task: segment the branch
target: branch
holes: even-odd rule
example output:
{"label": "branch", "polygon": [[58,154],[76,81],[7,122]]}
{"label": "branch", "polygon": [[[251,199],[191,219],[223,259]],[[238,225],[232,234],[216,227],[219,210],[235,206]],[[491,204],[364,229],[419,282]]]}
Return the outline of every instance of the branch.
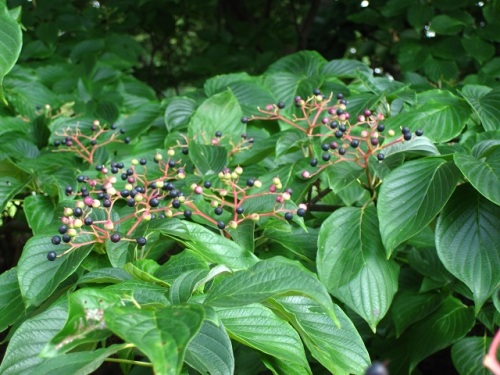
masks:
{"label": "branch", "polygon": [[500,329],[496,334],[491,345],[489,350],[483,361],[483,365],[489,369],[496,375],[500,375],[500,365],[497,359],[497,354],[498,348],[500,344]]}

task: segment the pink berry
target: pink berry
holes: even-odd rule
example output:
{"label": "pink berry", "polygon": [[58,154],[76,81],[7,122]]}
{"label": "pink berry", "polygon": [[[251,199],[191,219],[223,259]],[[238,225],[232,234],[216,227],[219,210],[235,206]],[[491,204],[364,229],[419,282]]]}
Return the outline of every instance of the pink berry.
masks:
{"label": "pink berry", "polygon": [[85,205],[90,206],[92,206],[94,199],[92,197],[88,196],[84,198],[84,201]]}
{"label": "pink berry", "polygon": [[194,190],[195,193],[198,194],[202,194],[203,192],[203,188],[200,186],[196,186]]}
{"label": "pink berry", "polygon": [[303,171],[302,173],[302,177],[304,178],[308,178],[310,177],[310,173],[307,171]]}

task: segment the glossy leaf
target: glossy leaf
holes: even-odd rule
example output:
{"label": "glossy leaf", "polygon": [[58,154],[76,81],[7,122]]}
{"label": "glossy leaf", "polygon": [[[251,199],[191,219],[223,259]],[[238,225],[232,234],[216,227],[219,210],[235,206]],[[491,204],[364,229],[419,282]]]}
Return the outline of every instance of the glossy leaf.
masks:
{"label": "glossy leaf", "polygon": [[218,308],[217,313],[229,334],[232,338],[246,345],[282,360],[291,362],[295,364],[300,365],[303,369],[304,373],[310,373],[309,367],[303,346],[299,336],[295,330],[285,321],[279,318],[269,309],[259,304],[251,304],[243,307],[238,306],[231,308]]}
{"label": "glossy leaf", "polygon": [[56,206],[52,199],[48,197],[41,195],[32,195],[25,198],[23,207],[29,225],[35,235],[40,233],[47,232],[47,221],[53,219],[56,211]]}
{"label": "glossy leaf", "polygon": [[[421,159],[409,162],[391,172],[384,180],[380,190],[378,205],[379,209],[380,231],[387,255],[390,256],[393,250],[400,244],[419,232],[433,220],[436,215],[440,212],[453,192],[460,176],[459,171],[453,163],[437,158]],[[398,216],[398,220],[393,219]]]}
{"label": "glossy leaf", "polygon": [[131,307],[114,307],[105,311],[104,315],[106,324],[114,333],[123,339],[135,345],[151,360],[155,373],[159,375],[175,375],[179,373],[182,366],[187,346],[200,329],[204,318],[204,312],[201,307],[194,305],[168,307],[155,311],[139,309]]}
{"label": "glossy leaf", "polygon": [[165,114],[165,123],[169,133],[176,129],[181,129],[187,127],[187,125],[191,116],[194,112],[196,107],[196,103],[193,99],[185,97],[177,97],[172,99],[166,109]]}
{"label": "glossy leaf", "polygon": [[[50,236],[44,235],[32,237],[26,244],[18,264],[18,277],[20,289],[24,299],[26,306],[36,306],[40,304],[54,292],[59,284],[75,272],[80,264],[93,248],[93,244],[80,246],[75,250],[53,261],[48,261],[47,254],[50,251],[56,251],[60,253],[64,250],[69,249],[70,245],[62,244],[56,246],[52,244]],[[93,237],[86,235],[79,235],[77,242],[87,242]]]}
{"label": "glossy leaf", "polygon": [[485,197],[497,205],[500,205],[500,189],[498,188],[500,185],[500,145],[491,150],[486,157],[476,158],[474,156],[461,153],[454,153],[454,161],[464,175],[474,187],[477,190]]}
{"label": "glossy leaf", "polygon": [[49,341],[63,326],[66,320],[67,314],[67,309],[57,306],[49,309],[22,323],[11,338],[0,368],[0,373],[4,375],[22,375],[37,374],[36,367],[45,360],[38,356],[43,348]]}
{"label": "glossy leaf", "polygon": [[185,361],[187,364],[201,373],[208,373],[212,375],[225,375],[234,373],[235,363],[232,344],[228,334],[224,326],[221,322],[217,325],[212,322],[205,320],[198,333],[188,345],[185,357]]}
{"label": "glossy leaf", "polygon": [[228,162],[227,157],[227,153],[226,149],[221,147],[197,144],[190,144],[189,151],[190,157],[194,164],[195,164],[198,171],[201,175],[205,175],[208,173],[216,173],[220,172],[223,168],[227,166]]}
{"label": "glossy leaf", "polygon": [[247,268],[256,263],[257,259],[254,254],[244,250],[237,244],[213,232],[198,224],[192,222],[176,220],[153,221],[149,226],[150,230],[158,231],[165,235],[176,239],[183,243],[194,252],[200,255],[205,259],[213,263],[224,264],[233,269],[242,269]]}
{"label": "glossy leaf", "polygon": [[439,257],[446,268],[456,277],[465,283],[473,293],[476,311],[477,313],[500,283],[500,229],[497,225],[500,219],[500,207],[492,203],[480,195],[469,185],[462,185],[457,190],[443,210],[438,220],[436,230],[436,245]]}
{"label": "glossy leaf", "polygon": [[299,266],[299,262],[286,261],[280,258],[259,261],[256,265],[245,271],[238,271],[222,280],[210,292],[205,300],[206,305],[223,307],[238,306],[264,301],[268,298],[286,294],[308,296],[320,304],[332,318],[336,320],[333,310],[333,304],[327,290],[317,279],[315,275]]}
{"label": "glossy leaf", "polygon": [[322,312],[321,306],[309,298],[298,296],[280,297],[275,299],[279,312],[284,314],[300,335],[313,356],[326,368],[333,373],[346,373],[361,374],[370,365],[370,358],[362,339],[354,325],[345,313],[335,304],[335,312],[340,324],[340,329],[332,319]]}
{"label": "glossy leaf", "polygon": [[498,118],[500,118],[500,88],[492,89],[488,87],[479,85],[465,85],[461,91],[461,93],[478,116],[485,130],[490,131],[499,130],[500,128],[498,124]]}
{"label": "glossy leaf", "polygon": [[22,44],[22,35],[20,23],[15,19],[12,16],[7,8],[6,1],[0,1],[0,56],[3,56],[0,60],[0,99],[5,103],[5,98],[3,93],[2,84],[3,79],[7,73],[11,70],[17,60],[21,50]]}
{"label": "glossy leaf", "polygon": [[460,375],[486,375],[491,373],[483,364],[483,360],[489,349],[492,339],[487,337],[466,337],[452,345],[451,354],[454,365]]}
{"label": "glossy leaf", "polygon": [[2,332],[9,326],[16,322],[20,317],[24,316],[24,306],[17,278],[17,269],[15,267],[1,274],[0,275],[0,332]]}
{"label": "glossy leaf", "polygon": [[188,301],[198,281],[205,277],[209,271],[205,269],[195,269],[186,272],[182,274],[174,280],[171,287],[169,291],[169,298],[172,304],[179,304]]}
{"label": "glossy leaf", "polygon": [[208,270],[208,266],[201,256],[195,253],[190,250],[185,250],[179,254],[173,256],[165,263],[156,270],[154,275],[170,284],[177,278],[182,274],[191,270],[198,269],[204,269]]}
{"label": "glossy leaf", "polygon": [[151,283],[154,283],[168,288],[169,284],[158,278],[152,275],[159,269],[159,264],[150,259],[142,259],[132,263],[128,263],[124,265],[123,269],[129,273],[133,278]]}
{"label": "glossy leaf", "polygon": [[372,206],[364,208],[346,207],[336,210],[323,224],[320,230],[318,241],[318,251],[317,264],[319,277],[323,284],[327,286],[329,292],[359,314],[369,325],[374,332],[378,323],[385,315],[397,290],[399,267],[394,261],[386,259],[384,250],[379,233],[377,214],[376,209]]}
{"label": "glossy leaf", "polygon": [[196,138],[195,141],[199,143],[210,143],[210,141],[215,135],[216,131],[221,131],[224,138],[220,141],[224,145],[229,145],[230,141],[237,143],[241,137],[241,134],[246,133],[246,125],[241,123],[243,113],[237,99],[231,91],[227,91],[214,95],[203,102],[196,110],[189,123],[188,132],[191,139]]}

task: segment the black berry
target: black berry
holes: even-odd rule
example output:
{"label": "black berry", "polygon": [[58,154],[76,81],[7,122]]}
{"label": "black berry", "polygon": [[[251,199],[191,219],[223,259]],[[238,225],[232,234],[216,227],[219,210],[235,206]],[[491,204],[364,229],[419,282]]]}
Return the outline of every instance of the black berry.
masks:
{"label": "black berry", "polygon": [[235,210],[237,214],[243,214],[244,210],[244,208],[242,207],[237,207],[236,210]]}
{"label": "black berry", "polygon": [[175,208],[179,208],[181,206],[181,202],[179,200],[175,199],[172,202],[172,206]]}
{"label": "black berry", "polygon": [[352,140],[350,145],[352,146],[350,147],[357,148],[359,145],[359,141],[357,140]]}
{"label": "black berry", "polygon": [[316,167],[318,164],[318,160],[316,158],[312,158],[314,159],[311,159],[310,164],[312,167]]}
{"label": "black berry", "polygon": [[69,243],[71,241],[71,237],[67,234],[64,234],[62,237],[62,241],[66,243]]}
{"label": "black berry", "polygon": [[92,225],[93,223],[93,219],[90,217],[86,217],[84,220],[84,224],[88,226]]}
{"label": "black berry", "polygon": [[285,108],[285,103],[283,102],[278,102],[277,105],[278,108],[281,109]]}
{"label": "black berry", "polygon": [[383,153],[379,153],[378,155],[377,153],[377,159],[380,161],[384,160],[385,156]]}
{"label": "black berry", "polygon": [[328,153],[326,153],[322,155],[322,159],[325,161],[329,161],[331,157],[332,156]]}
{"label": "black berry", "polygon": [[168,163],[169,167],[173,168],[174,166],[175,168],[176,162],[173,160],[169,160]]}
{"label": "black berry", "polygon": [[407,127],[403,127],[401,130],[402,134],[406,134],[410,132],[410,129]]}
{"label": "black berry", "polygon": [[339,129],[341,132],[345,132],[346,130],[346,126],[342,124],[342,125],[339,126]]}
{"label": "black berry", "polygon": [[338,129],[335,133],[335,137],[340,139],[341,138],[343,137],[343,132],[339,130]]}
{"label": "black berry", "polygon": [[110,208],[112,203],[111,200],[107,199],[106,199],[103,202],[103,207],[109,208],[109,206]]}
{"label": "black berry", "polygon": [[220,131],[216,131],[215,133],[215,137],[219,138],[222,137],[222,132]]}
{"label": "black berry", "polygon": [[128,197],[130,195],[130,191],[127,189],[123,189],[120,191],[120,195],[124,198]]}
{"label": "black berry", "polygon": [[54,261],[57,257],[57,253],[55,251],[51,251],[47,253],[47,259],[50,261]]}
{"label": "black berry", "polygon": [[337,128],[339,124],[338,123],[337,121],[332,121],[330,124],[330,128],[333,129]]}
{"label": "black berry", "polygon": [[293,218],[293,214],[289,212],[285,213],[284,217],[287,221],[291,221]]}
{"label": "black berry", "polygon": [[73,215],[76,217],[81,217],[83,215],[83,211],[80,207],[76,207],[73,211]]}
{"label": "black berry", "polygon": [[378,124],[377,129],[377,131],[381,132],[385,130],[385,126],[382,124]]}
{"label": "black berry", "polygon": [[242,123],[248,123],[249,119],[246,117],[242,117],[241,120]]}
{"label": "black berry", "polygon": [[322,144],[322,145],[321,147],[323,151],[328,151],[329,149],[329,145],[327,144]]}
{"label": "black berry", "polygon": [[149,201],[149,205],[152,207],[157,207],[159,204],[159,200],[157,198],[153,198]]}
{"label": "black berry", "polygon": [[187,155],[188,155],[189,152],[187,147],[183,147],[181,150],[182,154]]}
{"label": "black berry", "polygon": [[127,144],[130,143],[131,140],[130,137],[125,137],[124,142],[125,143]]}
{"label": "black berry", "polygon": [[221,215],[223,211],[222,207],[217,207],[214,209],[214,213],[217,215]]}
{"label": "black berry", "polygon": [[302,208],[299,208],[297,211],[297,215],[300,217],[304,217],[306,213],[306,210]]}
{"label": "black berry", "polygon": [[208,189],[211,188],[212,185],[210,181],[205,181],[204,183],[204,187]]}
{"label": "black berry", "polygon": [[142,247],[143,246],[147,243],[147,239],[144,237],[140,237],[136,239],[137,244]]}
{"label": "black berry", "polygon": [[121,239],[120,235],[116,233],[115,233],[110,236],[110,240],[114,243],[118,243]]}
{"label": "black berry", "polygon": [[68,229],[67,225],[63,225],[65,224],[61,225],[60,225],[58,229],[58,231],[60,234],[64,234],[66,233]]}
{"label": "black berry", "polygon": [[404,140],[408,141],[412,139],[412,135],[411,132],[407,132],[409,133],[405,133],[403,136]]}
{"label": "black berry", "polygon": [[219,221],[217,224],[218,228],[222,230],[223,229],[225,228],[225,223],[223,221]]}
{"label": "black berry", "polygon": [[81,183],[85,181],[85,176],[81,175],[80,174],[77,178],[77,181]]}
{"label": "black berry", "polygon": [[340,147],[338,151],[340,155],[345,155],[346,153],[346,149],[344,147]]}
{"label": "black berry", "polygon": [[56,235],[51,238],[51,242],[55,245],[59,245],[61,242],[61,237]]}
{"label": "black berry", "polygon": [[192,212],[191,210],[187,210],[187,208],[184,212],[184,216],[187,218],[190,218],[192,216]]}
{"label": "black berry", "polygon": [[254,186],[254,180],[252,179],[248,179],[246,184],[248,184],[246,185],[250,187]]}
{"label": "black berry", "polygon": [[365,375],[389,375],[389,373],[387,369],[383,364],[378,362],[375,362],[366,370]]}
{"label": "black berry", "polygon": [[419,129],[415,131],[415,135],[418,136],[422,136],[424,133],[425,132],[421,129]]}

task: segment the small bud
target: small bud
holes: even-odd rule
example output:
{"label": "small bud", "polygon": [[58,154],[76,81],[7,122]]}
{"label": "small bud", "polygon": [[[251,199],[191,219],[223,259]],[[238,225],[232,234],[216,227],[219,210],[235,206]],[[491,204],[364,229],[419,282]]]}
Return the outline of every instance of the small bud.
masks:
{"label": "small bud", "polygon": [[387,134],[389,135],[387,136],[391,136],[391,137],[395,135],[395,131],[392,129],[390,129]]}
{"label": "small bud", "polygon": [[302,172],[302,177],[306,179],[310,177],[310,175],[309,171],[306,170]]}
{"label": "small bud", "polygon": [[147,213],[145,212],[142,216],[143,220],[147,221],[151,221],[152,217],[153,216],[149,213]]}
{"label": "small bud", "polygon": [[283,197],[281,195],[277,195],[279,196],[276,196],[276,202],[279,203],[283,203]]}
{"label": "small bud", "polygon": [[139,164],[139,160],[134,158],[134,159],[131,160],[131,164],[133,165],[137,165]]}
{"label": "small bud", "polygon": [[273,181],[273,184],[278,185],[282,184],[281,183],[281,181],[279,177],[274,177],[272,181]]}
{"label": "small bud", "polygon": [[162,181],[157,181],[156,183],[156,187],[159,188],[163,188],[164,184],[164,182]]}
{"label": "small bud", "polygon": [[239,166],[235,168],[234,172],[238,174],[239,175],[241,175],[243,172],[243,168]]}
{"label": "small bud", "polygon": [[66,207],[63,212],[64,216],[68,217],[72,215],[73,215],[73,209],[68,207]]}
{"label": "small bud", "polygon": [[195,194],[202,194],[203,192],[203,188],[200,186],[196,186],[194,190]]}
{"label": "small bud", "polygon": [[226,196],[228,193],[229,192],[225,189],[221,189],[219,192],[220,195],[222,196]]}
{"label": "small bud", "polygon": [[253,213],[250,217],[252,221],[258,221],[260,218],[259,214],[255,213]]}
{"label": "small bud", "polygon": [[127,183],[126,185],[125,183],[124,189],[129,190],[129,191],[133,189],[133,185],[131,183]]}
{"label": "small bud", "polygon": [[298,208],[301,209],[307,210],[307,205],[303,203],[302,203],[298,205]]}
{"label": "small bud", "polygon": [[96,208],[100,207],[101,203],[100,201],[96,199],[97,200],[93,200],[92,207]]}
{"label": "small bud", "polygon": [[117,192],[115,188],[113,187],[107,189],[107,194],[111,195],[109,196],[116,195]]}
{"label": "small bud", "polygon": [[114,228],[114,223],[111,221],[106,221],[104,224],[104,228],[107,230],[113,230]]}
{"label": "small bud", "polygon": [[73,237],[74,237],[78,234],[77,233],[76,229],[72,228],[69,228],[67,232],[68,236]]}
{"label": "small bud", "polygon": [[272,104],[268,104],[267,106],[266,104],[266,110],[268,111],[272,111],[274,107],[273,106]]}
{"label": "small bud", "polygon": [[257,189],[258,188],[262,187],[262,182],[260,180],[256,180],[254,181],[254,185]]}
{"label": "small bud", "polygon": [[291,197],[290,193],[286,192],[285,191],[282,195],[283,199],[286,201],[291,199]]}
{"label": "small bud", "polygon": [[[75,207],[83,209],[85,206],[85,205],[84,201],[78,200],[77,202],[76,200]],[[86,196],[85,198],[87,198]]]}
{"label": "small bud", "polygon": [[[159,162],[163,157],[160,153],[156,153],[154,157],[154,160],[157,162]],[[172,157],[174,153],[175,155],[175,151],[172,149],[171,148],[168,152],[169,156],[172,150],[173,154],[171,155]]]}
{"label": "small bud", "polygon": [[195,190],[198,185],[195,183],[194,183],[190,185],[190,190],[193,191]]}
{"label": "small bud", "polygon": [[186,197],[183,195],[179,196],[177,199],[180,201],[178,202],[184,203],[186,201]]}
{"label": "small bud", "polygon": [[176,177],[179,179],[184,179],[186,176],[184,172],[179,172]]}
{"label": "small bud", "polygon": [[109,181],[112,185],[113,184],[117,182],[117,178],[115,176],[111,176],[109,179]]}
{"label": "small bud", "polygon": [[236,221],[231,221],[228,223],[228,227],[232,229],[237,229],[238,225]]}
{"label": "small bud", "polygon": [[73,222],[74,229],[75,228],[81,228],[83,225],[83,221],[80,219],[75,219]]}
{"label": "small bud", "polygon": [[219,206],[219,202],[218,202],[214,200],[212,200],[210,204],[213,208],[215,208]]}
{"label": "small bud", "polygon": [[165,213],[164,213],[167,218],[171,218],[173,216],[173,212],[170,210],[166,210]]}
{"label": "small bud", "polygon": [[367,130],[363,130],[360,135],[361,135],[362,138],[366,138],[369,134]]}
{"label": "small bud", "polygon": [[[171,148],[167,151],[168,156],[174,156],[175,154],[175,150]],[[156,161],[156,156],[155,159]],[[157,155],[159,155],[158,153]]]}
{"label": "small bud", "polygon": [[133,198],[135,202],[142,202],[144,200],[144,196],[140,193],[138,193],[133,197],[135,198]]}
{"label": "small bud", "polygon": [[269,192],[273,193],[276,192],[276,185],[272,184],[269,189]]}
{"label": "small bud", "polygon": [[239,176],[236,172],[232,172],[231,175],[231,179],[236,180],[238,177]]}

